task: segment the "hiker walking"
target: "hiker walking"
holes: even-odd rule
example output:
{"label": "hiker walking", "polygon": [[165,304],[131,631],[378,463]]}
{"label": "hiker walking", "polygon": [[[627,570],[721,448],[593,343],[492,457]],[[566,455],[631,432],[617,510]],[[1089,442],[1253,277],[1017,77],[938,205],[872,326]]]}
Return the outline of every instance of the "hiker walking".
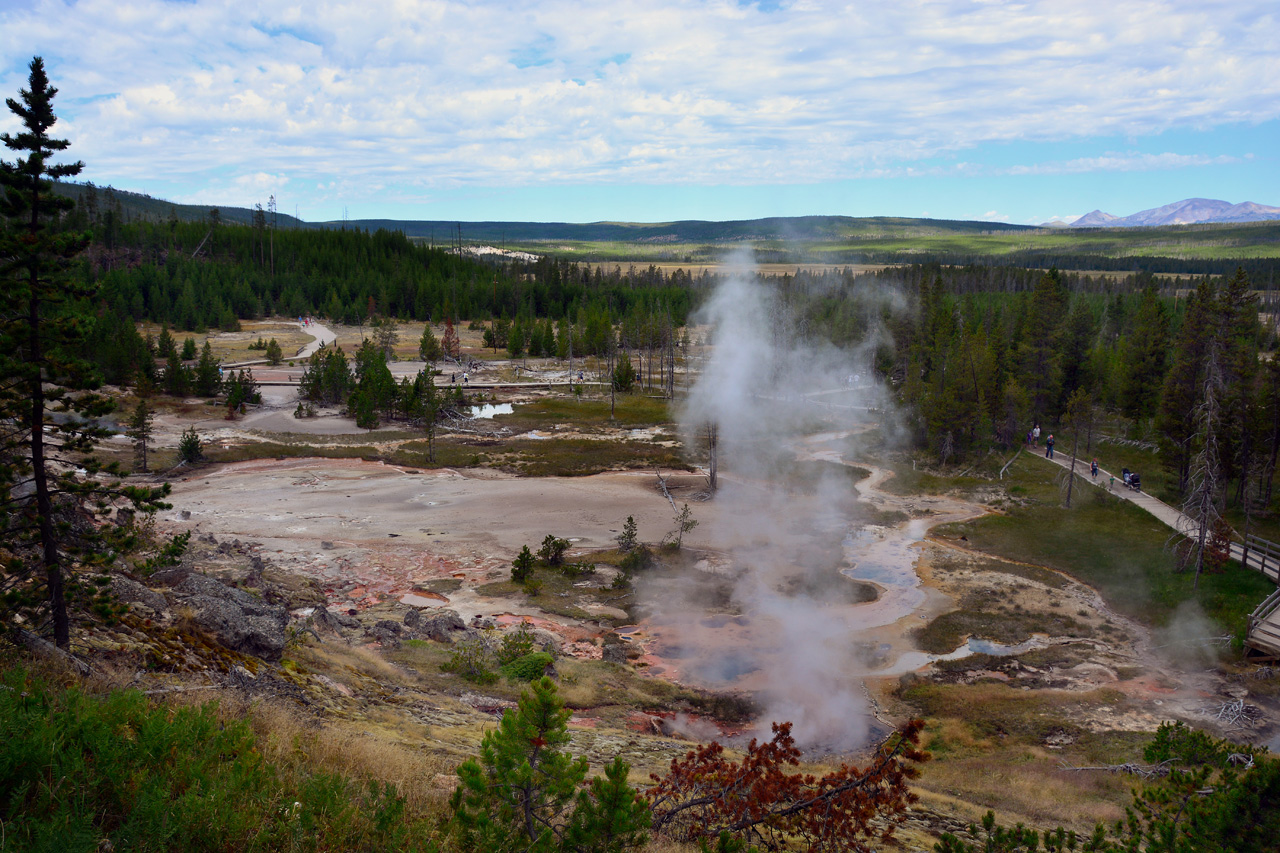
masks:
{"label": "hiker walking", "polygon": [[1054,457],[1054,447],[1055,441],[1054,437],[1051,433],[1046,440],[1046,458],[1053,459]]}
{"label": "hiker walking", "polygon": [[1038,441],[1041,434],[1041,430],[1038,424],[1036,424],[1031,432],[1032,440],[1032,446],[1034,447],[1038,446]]}
{"label": "hiker walking", "polygon": [[1091,464],[1091,478],[1096,481],[1099,471],[1098,459],[1094,458]]}

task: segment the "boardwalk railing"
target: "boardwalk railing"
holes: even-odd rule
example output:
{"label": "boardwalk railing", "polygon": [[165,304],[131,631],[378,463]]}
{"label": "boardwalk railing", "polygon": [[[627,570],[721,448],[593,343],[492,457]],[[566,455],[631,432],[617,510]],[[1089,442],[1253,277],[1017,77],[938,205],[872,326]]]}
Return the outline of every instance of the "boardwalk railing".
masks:
{"label": "boardwalk railing", "polygon": [[1248,567],[1256,568],[1266,576],[1280,583],[1280,545],[1250,534],[1245,539],[1243,549],[1248,559],[1242,562]]}
{"label": "boardwalk railing", "polygon": [[1255,609],[1249,618],[1245,644],[1262,652],[1274,656],[1280,656],[1280,628],[1271,619],[1280,606],[1280,589],[1276,590]]}

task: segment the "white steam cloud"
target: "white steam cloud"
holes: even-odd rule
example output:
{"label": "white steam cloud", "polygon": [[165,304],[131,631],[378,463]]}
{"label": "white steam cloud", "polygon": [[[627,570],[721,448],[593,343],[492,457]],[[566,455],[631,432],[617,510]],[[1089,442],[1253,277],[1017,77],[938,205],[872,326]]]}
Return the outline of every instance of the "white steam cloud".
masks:
{"label": "white steam cloud", "polygon": [[729,549],[720,559],[729,569],[716,579],[731,590],[726,608],[734,617],[708,618],[707,604],[694,593],[695,579],[684,589],[649,587],[652,620],[665,640],[673,639],[683,675],[707,686],[751,691],[765,707],[759,733],[767,736],[770,722],[790,721],[802,747],[842,751],[857,748],[867,740],[868,722],[860,677],[868,669],[857,643],[859,585],[840,572],[850,566],[845,548],[856,526],[855,477],[841,463],[857,433],[870,425],[868,412],[885,408],[884,391],[871,380],[870,357],[876,336],[849,352],[803,340],[787,316],[786,297],[746,271],[726,278],[695,319],[712,327],[712,350],[687,398],[680,422],[690,443],[706,442],[706,424],[717,424],[722,477],[706,534]]}

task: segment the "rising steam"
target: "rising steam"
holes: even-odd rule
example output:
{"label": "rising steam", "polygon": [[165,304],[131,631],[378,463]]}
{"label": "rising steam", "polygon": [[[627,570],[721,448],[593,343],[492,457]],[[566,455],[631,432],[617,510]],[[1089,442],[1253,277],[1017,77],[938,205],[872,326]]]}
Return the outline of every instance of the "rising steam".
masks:
{"label": "rising steam", "polygon": [[[848,468],[813,461],[847,456],[850,435],[869,425],[868,408],[884,409],[883,391],[870,381],[869,352],[874,340],[851,352],[801,339],[775,294],[748,271],[727,277],[695,319],[712,327],[713,346],[680,416],[688,442],[705,441],[707,424],[717,425],[722,475],[709,535],[715,543],[729,543],[732,619],[708,619],[696,596],[649,589],[652,609],[666,636],[677,635],[683,672],[709,686],[735,686],[753,691],[766,709],[760,725],[766,735],[770,721],[791,721],[800,745],[841,751],[861,746],[867,738],[867,717],[859,674],[867,670],[855,645],[857,584],[839,573],[847,564],[840,546],[855,529],[856,498]],[[798,479],[797,465],[809,463]]]}

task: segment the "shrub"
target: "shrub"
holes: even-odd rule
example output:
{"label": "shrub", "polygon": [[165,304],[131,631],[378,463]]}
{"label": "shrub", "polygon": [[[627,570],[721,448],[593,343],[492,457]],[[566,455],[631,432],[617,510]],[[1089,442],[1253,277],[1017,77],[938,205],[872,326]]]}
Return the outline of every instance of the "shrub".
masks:
{"label": "shrub", "polygon": [[554,660],[551,654],[544,652],[532,652],[516,659],[502,666],[501,671],[504,676],[513,681],[528,682],[543,675],[548,665],[552,664]]}
{"label": "shrub", "polygon": [[441,666],[441,670],[456,674],[467,680],[481,684],[488,684],[497,680],[497,674],[491,669],[489,644],[487,638],[482,636],[474,636],[462,639],[452,648],[450,660]]}
{"label": "shrub", "polygon": [[563,561],[570,544],[568,540],[548,534],[544,539],[538,553],[539,558],[548,566],[559,566]]}
{"label": "shrub", "polygon": [[596,570],[596,564],[587,561],[565,563],[560,569],[561,573],[568,578],[577,578],[582,576],[594,574]]}
{"label": "shrub", "polygon": [[536,650],[536,640],[531,625],[527,622],[521,624],[516,630],[509,633],[504,636],[495,655],[500,666],[504,666],[532,653]]}
{"label": "shrub", "polygon": [[654,559],[652,551],[645,546],[638,546],[627,554],[620,562],[620,566],[625,572],[632,573],[649,568],[653,565]]}

